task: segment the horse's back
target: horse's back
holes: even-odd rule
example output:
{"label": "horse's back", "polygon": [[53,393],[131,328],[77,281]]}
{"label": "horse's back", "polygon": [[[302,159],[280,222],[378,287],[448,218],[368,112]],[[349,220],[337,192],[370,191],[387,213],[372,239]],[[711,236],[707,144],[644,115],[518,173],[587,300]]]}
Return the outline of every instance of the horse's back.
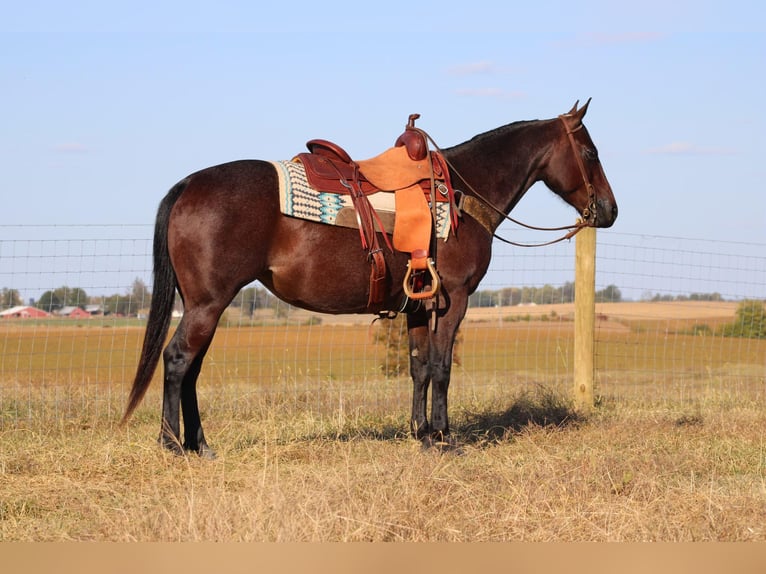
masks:
{"label": "horse's back", "polygon": [[[185,298],[206,298],[214,291],[223,289],[233,296],[240,285],[252,281],[266,263],[266,252],[259,248],[274,231],[280,217],[278,201],[277,176],[273,166],[268,162],[256,160],[239,160],[209,167],[191,174],[181,182],[183,189],[172,206],[167,225],[168,249],[177,277],[178,285]],[[226,275],[220,286],[213,279]]]}
{"label": "horse's back", "polygon": [[188,185],[203,188],[209,193],[221,194],[232,193],[258,194],[262,198],[277,191],[277,175],[273,164],[267,161],[252,159],[242,159],[211,166],[190,174],[186,179]]}
{"label": "horse's back", "polygon": [[[191,174],[184,181],[185,187],[173,206],[168,225],[168,244],[179,287],[187,302],[233,297],[239,288],[257,279],[281,298],[295,305],[325,312],[360,312],[365,310],[368,284],[369,264],[359,242],[358,231],[303,220],[282,215],[279,205],[278,176],[272,163],[258,160],[240,160],[210,167]],[[346,279],[328,285],[328,272]]]}

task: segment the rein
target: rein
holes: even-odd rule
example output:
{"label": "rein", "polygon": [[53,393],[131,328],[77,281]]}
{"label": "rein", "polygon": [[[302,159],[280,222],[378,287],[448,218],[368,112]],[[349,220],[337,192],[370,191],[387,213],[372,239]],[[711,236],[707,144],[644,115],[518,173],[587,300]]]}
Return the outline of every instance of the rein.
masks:
{"label": "rein", "polygon": [[[514,242],[498,235],[491,229],[487,229],[495,238],[507,244],[519,247],[540,247],[547,246],[573,238],[581,229],[594,225],[597,212],[595,189],[587,175],[583,161],[577,151],[576,143],[574,139],[574,133],[583,127],[582,123],[575,130],[570,130],[565,120],[565,115],[557,116],[564,125],[572,150],[582,177],[588,191],[588,205],[581,213],[582,218],[572,225],[556,227],[541,227],[527,224],[513,218],[495,205],[475,189],[470,183],[465,180],[457,169],[444,155],[441,149],[427,132],[417,128],[443,157],[445,162],[465,183],[476,199],[480,200],[483,204],[506,220],[525,228],[537,231],[569,231],[565,235],[553,240],[541,243],[529,244]],[[462,196],[466,199],[471,196]]]}

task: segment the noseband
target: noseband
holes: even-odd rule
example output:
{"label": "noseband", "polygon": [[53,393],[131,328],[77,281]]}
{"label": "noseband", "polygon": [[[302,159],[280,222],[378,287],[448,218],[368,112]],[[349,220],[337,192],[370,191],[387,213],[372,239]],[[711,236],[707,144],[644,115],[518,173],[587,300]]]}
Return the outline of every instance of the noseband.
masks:
{"label": "noseband", "polygon": [[578,150],[573,134],[583,128],[582,122],[575,129],[570,129],[565,119],[567,115],[560,115],[559,118],[563,124],[568,137],[569,142],[578,166],[584,183],[588,192],[588,205],[581,211],[581,216],[585,224],[589,226],[595,226],[597,215],[597,208],[595,188],[588,177],[582,157]]}

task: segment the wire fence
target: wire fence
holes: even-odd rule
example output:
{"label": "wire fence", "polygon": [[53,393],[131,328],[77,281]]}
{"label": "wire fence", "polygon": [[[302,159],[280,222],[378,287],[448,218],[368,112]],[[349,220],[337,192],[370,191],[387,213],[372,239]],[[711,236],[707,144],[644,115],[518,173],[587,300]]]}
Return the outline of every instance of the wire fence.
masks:
{"label": "wire fence", "polygon": [[[87,422],[95,417],[119,418],[134,374],[143,334],[148,293],[151,289],[151,225],[19,226],[0,226],[0,351],[0,428],[53,422]],[[597,303],[596,392],[599,401],[638,401],[661,404],[689,403],[712,396],[764,402],[766,386],[766,333],[759,335],[759,324],[742,327],[742,321],[759,321],[758,316],[745,313],[749,301],[766,301],[766,259],[764,245],[624,234],[607,231],[598,234],[596,290],[603,295]],[[233,411],[250,399],[282,402],[330,416],[347,409],[407,412],[411,388],[398,341],[405,338],[403,321],[373,321],[371,316],[322,316],[280,304],[245,313],[239,305],[227,309],[203,368],[199,386],[201,403],[209,410]],[[541,303],[496,299],[494,305],[470,308],[459,335],[450,393],[453,405],[489,400],[538,386],[569,392],[573,383],[573,306],[567,296],[574,277],[574,243],[562,243],[538,249],[521,249],[496,242],[491,268],[478,289],[483,292],[508,292],[509,288],[547,289],[555,295]],[[161,385],[158,374],[145,404],[155,415],[159,406]],[[38,317],[37,307],[46,306],[55,313]]]}

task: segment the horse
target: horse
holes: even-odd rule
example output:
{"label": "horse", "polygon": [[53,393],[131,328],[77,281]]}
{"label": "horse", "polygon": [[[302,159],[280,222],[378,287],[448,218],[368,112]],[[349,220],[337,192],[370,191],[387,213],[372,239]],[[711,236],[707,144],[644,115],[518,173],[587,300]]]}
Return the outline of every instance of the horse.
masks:
{"label": "horse", "polygon": [[[374,314],[397,308],[404,299],[403,286],[408,254],[385,249],[386,291],[383,303],[369,303],[370,255],[359,246],[359,230],[332,226],[283,215],[279,207],[278,176],[272,162],[253,159],[223,163],[191,174],[173,186],[159,204],[153,238],[153,294],[138,365],[121,425],[125,424],[143,398],[162,355],[164,375],[160,445],[177,454],[193,451],[203,457],[215,457],[203,433],[196,391],[197,380],[221,315],[242,287],[256,280],[286,303],[315,312],[334,314]],[[577,101],[570,111],[551,119],[514,122],[478,135],[456,146],[441,149],[453,186],[482,208],[462,213],[456,232],[438,242],[438,274],[441,284],[435,304],[411,305],[405,309],[409,341],[410,372],[413,386],[410,433],[423,442],[449,439],[448,394],[455,335],[466,313],[469,298],[489,268],[494,232],[532,185],[539,180],[580,214],[582,226],[609,228],[617,219],[617,205],[593,142],[582,121],[591,99],[579,108]],[[164,352],[176,290],[183,301],[184,314]],[[431,417],[426,416],[429,386],[431,390]],[[179,406],[184,420],[183,441],[180,432]]]}

